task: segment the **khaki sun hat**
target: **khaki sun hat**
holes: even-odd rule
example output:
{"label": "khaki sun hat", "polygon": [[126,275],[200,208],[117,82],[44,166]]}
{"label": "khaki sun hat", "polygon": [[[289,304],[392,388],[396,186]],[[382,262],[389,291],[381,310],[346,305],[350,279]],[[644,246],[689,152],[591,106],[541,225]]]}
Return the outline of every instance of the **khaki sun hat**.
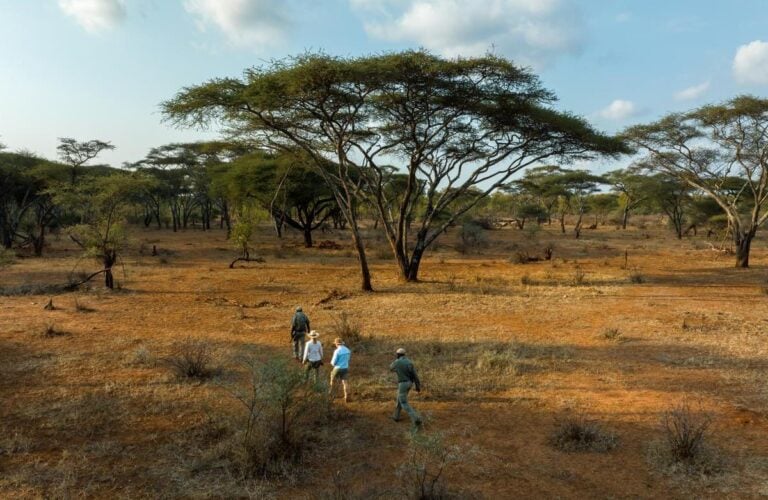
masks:
{"label": "khaki sun hat", "polygon": [[406,354],[406,350],[403,348],[399,348],[396,350],[396,354],[400,355],[404,355]]}
{"label": "khaki sun hat", "polygon": [[311,338],[316,338],[320,336],[320,335],[317,331],[313,330],[307,335]]}

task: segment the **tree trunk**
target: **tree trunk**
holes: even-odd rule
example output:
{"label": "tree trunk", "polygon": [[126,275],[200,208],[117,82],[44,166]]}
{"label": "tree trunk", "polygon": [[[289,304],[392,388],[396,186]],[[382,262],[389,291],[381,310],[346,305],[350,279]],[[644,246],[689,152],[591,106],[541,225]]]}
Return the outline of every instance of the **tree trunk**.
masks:
{"label": "tree trunk", "polygon": [[2,246],[6,249],[11,249],[13,244],[13,240],[8,231],[3,230],[2,233]]}
{"label": "tree trunk", "polygon": [[222,223],[226,226],[227,234],[227,239],[229,239],[231,232],[231,219],[229,211],[228,203],[226,201],[222,203]]}
{"label": "tree trunk", "polygon": [[313,244],[312,238],[312,234],[311,225],[309,224],[304,226],[303,231],[304,240],[305,248],[312,248]]}
{"label": "tree trunk", "polygon": [[283,221],[278,216],[273,214],[273,221],[276,234],[278,238],[282,238]]}
{"label": "tree trunk", "polygon": [[565,225],[564,221],[565,215],[564,213],[560,215],[559,223],[560,221],[561,234],[565,234],[566,230],[565,229]]}
{"label": "tree trunk", "polygon": [[32,238],[33,247],[35,256],[40,257],[42,256],[43,250],[45,243],[45,226],[39,227],[39,233]]}
{"label": "tree trunk", "polygon": [[412,253],[410,263],[408,267],[408,272],[406,276],[406,282],[418,282],[418,275],[423,255],[426,249],[426,246],[420,240],[416,245]]}
{"label": "tree trunk", "polygon": [[580,239],[580,233],[582,225],[583,213],[584,212],[580,212],[576,223],[574,229],[574,234],[576,239]]}
{"label": "tree trunk", "polygon": [[630,207],[626,206],[623,211],[622,218],[622,229],[626,229],[627,225],[628,218],[629,212],[629,208]]}
{"label": "tree trunk", "polygon": [[112,251],[109,251],[105,253],[103,260],[104,266],[105,286],[110,289],[114,289],[114,281],[112,272],[112,268],[116,261],[116,252]]}
{"label": "tree trunk", "polygon": [[410,262],[405,252],[399,242],[396,242],[391,244],[394,251],[394,255],[398,266],[399,276],[401,280],[406,281],[410,281],[409,277],[410,275]]}
{"label": "tree trunk", "polygon": [[368,264],[363,241],[359,232],[359,228],[352,224],[352,232],[354,245],[358,255],[358,259],[361,270],[361,291],[373,291],[370,272]]}
{"label": "tree trunk", "polygon": [[735,267],[740,268],[749,268],[749,258],[751,243],[756,231],[753,229],[742,234],[739,230],[734,230],[736,253],[736,260]]}

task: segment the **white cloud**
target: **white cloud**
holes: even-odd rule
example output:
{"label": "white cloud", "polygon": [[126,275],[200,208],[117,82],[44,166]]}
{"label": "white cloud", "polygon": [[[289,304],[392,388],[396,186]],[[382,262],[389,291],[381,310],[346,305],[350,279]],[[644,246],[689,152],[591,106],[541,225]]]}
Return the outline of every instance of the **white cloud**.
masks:
{"label": "white cloud", "polygon": [[637,113],[637,108],[633,102],[628,100],[616,99],[605,108],[600,111],[599,114],[603,118],[611,120],[622,120],[631,117]]}
{"label": "white cloud", "polygon": [[351,5],[363,17],[366,31],[371,37],[396,42],[410,42],[447,56],[478,56],[490,51],[497,51],[512,58],[519,63],[540,68],[560,54],[578,52],[582,44],[583,32],[580,12],[571,3],[561,0],[441,0],[349,0]]}
{"label": "white cloud", "polygon": [[122,0],[58,0],[58,6],[65,14],[74,18],[86,31],[94,33],[106,30],[114,27],[124,20],[126,13]]}
{"label": "white cloud", "polygon": [[734,76],[739,83],[748,84],[768,85],[768,42],[764,42],[760,40],[755,40],[738,48],[733,61],[733,70]]}
{"label": "white cloud", "polygon": [[708,91],[711,83],[707,81],[700,84],[689,87],[680,91],[675,94],[675,99],[680,100],[692,100],[697,99],[703,95]]}
{"label": "white cloud", "polygon": [[188,12],[197,18],[199,28],[204,31],[209,25],[213,25],[223,32],[229,42],[235,46],[249,48],[258,51],[268,47],[278,46],[284,41],[286,33],[291,24],[287,15],[285,3],[278,0],[185,0],[184,7]]}

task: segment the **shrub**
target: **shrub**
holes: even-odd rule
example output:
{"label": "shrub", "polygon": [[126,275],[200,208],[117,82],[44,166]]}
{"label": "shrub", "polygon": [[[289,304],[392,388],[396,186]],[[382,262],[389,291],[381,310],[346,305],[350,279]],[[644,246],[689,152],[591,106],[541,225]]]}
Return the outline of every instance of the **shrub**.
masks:
{"label": "shrub", "polygon": [[700,453],[704,445],[708,429],[711,424],[711,417],[706,414],[697,414],[692,412],[688,404],[684,403],[674,409],[665,413],[662,418],[662,422],[670,455],[675,462],[689,462],[695,460]]}
{"label": "shrub", "polygon": [[140,346],[134,351],[133,358],[133,363],[144,366],[150,366],[154,364],[154,360],[152,355],[149,349],[145,346]]}
{"label": "shrub", "polygon": [[646,281],[644,276],[636,269],[635,269],[629,273],[629,281],[634,284],[641,284],[645,282]]}
{"label": "shrub", "polygon": [[361,332],[360,325],[356,321],[352,320],[346,312],[342,312],[334,318],[334,324],[332,328],[332,331],[335,336],[343,339],[347,345],[358,344],[362,342],[364,338]]}
{"label": "shrub", "polygon": [[397,469],[397,474],[400,478],[402,498],[417,500],[433,500],[449,498],[449,491],[447,483],[449,476],[445,471],[451,466],[461,460],[460,448],[456,447],[446,447],[440,434],[411,433],[407,461]]}
{"label": "shrub", "polygon": [[527,286],[534,285],[536,284],[535,280],[531,278],[528,274],[524,274],[526,275],[521,276],[520,281],[521,285]]}
{"label": "shrub", "polygon": [[487,246],[487,237],[483,228],[475,222],[465,222],[461,227],[459,232],[460,242],[456,249],[461,253],[464,254],[479,250],[481,248]]}
{"label": "shrub", "polygon": [[57,327],[53,323],[49,323],[44,326],[42,333],[43,336],[50,338],[70,335],[69,333]]}
{"label": "shrub", "polygon": [[577,266],[574,271],[573,276],[570,283],[574,286],[579,286],[585,284],[585,273],[581,268]]}
{"label": "shrub", "polygon": [[556,423],[556,427],[550,438],[551,445],[559,450],[569,452],[605,452],[615,448],[617,444],[617,437],[612,433],[604,431],[598,423],[588,419],[583,415],[570,415]]}
{"label": "shrub", "polygon": [[163,360],[168,365],[178,378],[183,379],[193,379],[204,380],[216,375],[216,370],[211,366],[214,358],[210,344],[202,340],[186,339],[175,346],[172,354]]}
{"label": "shrub", "polygon": [[601,338],[608,340],[618,340],[622,334],[618,328],[606,328],[601,334]]}
{"label": "shrub", "polygon": [[283,359],[274,359],[264,362],[253,359],[245,359],[250,381],[248,387],[232,392],[245,409],[235,436],[237,463],[245,477],[255,477],[289,478],[296,473],[303,458],[317,439],[317,427],[326,421],[329,409],[327,394],[322,385],[306,383],[304,372],[297,366]]}
{"label": "shrub", "polygon": [[513,254],[509,259],[510,262],[516,264],[525,264],[529,262],[529,256],[527,252],[522,251],[518,251]]}
{"label": "shrub", "polygon": [[693,412],[687,403],[683,403],[661,416],[661,427],[665,438],[650,445],[648,458],[651,463],[661,468],[662,472],[670,475],[679,474],[698,477],[719,474],[724,470],[724,460],[719,451],[709,445],[708,439],[710,426],[712,421],[711,416],[703,412]]}

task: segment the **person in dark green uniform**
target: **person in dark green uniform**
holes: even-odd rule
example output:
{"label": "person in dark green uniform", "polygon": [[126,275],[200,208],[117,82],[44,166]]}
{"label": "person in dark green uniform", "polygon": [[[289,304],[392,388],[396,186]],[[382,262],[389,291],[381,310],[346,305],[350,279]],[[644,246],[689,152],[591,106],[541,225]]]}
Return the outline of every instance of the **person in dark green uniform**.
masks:
{"label": "person in dark green uniform", "polygon": [[310,322],[308,317],[303,311],[301,306],[297,306],[291,324],[291,340],[293,347],[293,356],[297,361],[301,361],[305,348],[305,336],[310,330]]}
{"label": "person in dark green uniform", "polygon": [[390,371],[396,372],[398,385],[395,411],[392,417],[393,421],[399,421],[401,410],[405,410],[408,414],[415,428],[421,427],[422,421],[418,413],[408,404],[408,394],[412,387],[415,387],[416,392],[420,392],[421,384],[413,364],[406,356],[406,352],[404,348],[399,348],[396,352],[397,359],[390,365]]}

